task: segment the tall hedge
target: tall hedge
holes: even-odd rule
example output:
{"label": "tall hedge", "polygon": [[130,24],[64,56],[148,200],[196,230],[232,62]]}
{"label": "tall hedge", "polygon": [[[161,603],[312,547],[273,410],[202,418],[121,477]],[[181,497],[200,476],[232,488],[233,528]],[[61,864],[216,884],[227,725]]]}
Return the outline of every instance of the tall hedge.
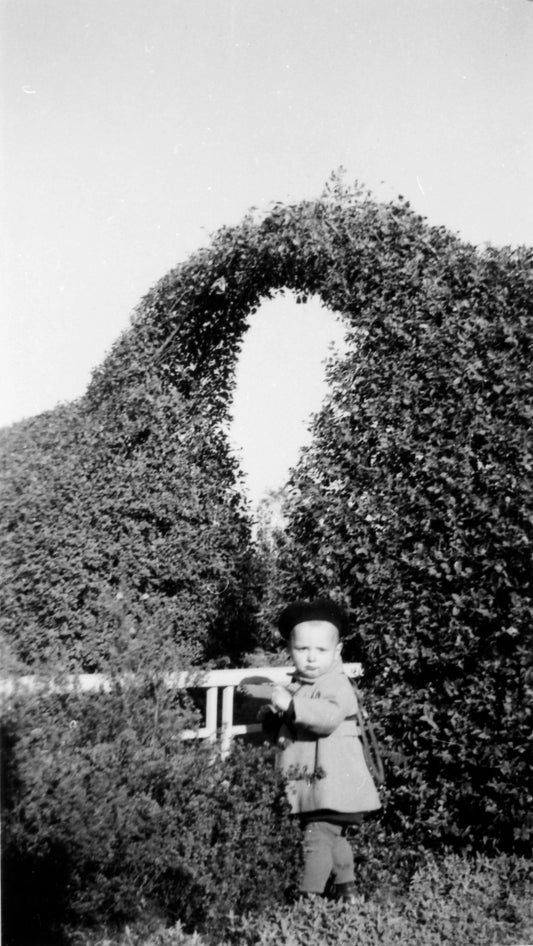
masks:
{"label": "tall hedge", "polygon": [[284,553],[279,554],[278,596],[329,591],[347,603],[353,614],[386,746],[401,753],[391,767],[392,818],[411,827],[422,824],[425,838],[486,840],[487,844],[526,844],[530,830],[522,815],[532,804],[526,766],[531,743],[527,669],[531,651],[532,425],[532,250],[476,248],[417,216],[403,199],[386,206],[333,180],[319,199],[292,206],[276,205],[263,217],[250,215],[237,227],[220,230],[209,245],[167,275],[141,302],[129,331],[120,338],[79,402],[12,428],[5,436],[3,627],[16,657],[32,663],[58,653],[67,664],[92,670],[108,660],[113,648],[130,648],[124,629],[146,650],[184,648],[194,660],[222,651],[235,658],[254,642],[253,619],[261,602],[251,561],[249,527],[226,434],[236,359],[247,321],[261,301],[281,289],[293,290],[301,300],[314,293],[346,320],[352,350],[332,374],[332,398],[317,421],[314,441],[293,478]]}
{"label": "tall hedge", "polygon": [[364,661],[368,688],[389,762],[390,822],[429,842],[530,850],[532,836],[533,680],[533,560],[533,330],[531,250],[468,247],[443,230],[429,229],[403,206],[391,211],[375,210],[374,237],[366,247],[339,211],[338,242],[358,249],[327,297],[331,307],[357,315],[350,353],[330,371],[331,395],[314,423],[314,439],[292,476],[284,509],[289,523],[280,544],[276,582],[280,601],[293,594],[333,593],[351,609],[354,630],[345,652]]}
{"label": "tall hedge", "polygon": [[108,402],[93,409],[86,399],[17,426],[8,438],[10,482],[4,496],[3,515],[7,522],[3,548],[8,573],[3,590],[2,627],[17,659],[33,666],[44,662],[90,672],[136,651],[139,663],[186,658],[196,660],[214,649],[236,646],[232,631],[249,594],[245,588],[248,527],[242,513],[232,465],[220,432],[208,428],[205,418],[186,409],[148,377],[143,387],[129,390],[120,407]]}

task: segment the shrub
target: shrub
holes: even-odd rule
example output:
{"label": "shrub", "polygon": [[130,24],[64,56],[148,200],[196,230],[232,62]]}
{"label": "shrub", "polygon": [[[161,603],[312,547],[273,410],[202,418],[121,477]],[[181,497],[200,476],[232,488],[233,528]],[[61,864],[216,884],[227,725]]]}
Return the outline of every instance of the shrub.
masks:
{"label": "shrub", "polygon": [[179,405],[147,378],[143,389],[137,389],[121,404],[110,399],[97,406],[84,400],[20,424],[3,433],[4,472],[2,511],[2,552],[4,576],[0,628],[16,657],[32,669],[47,664],[88,672],[104,669],[114,659],[117,613],[145,643],[145,654],[164,646],[175,661],[186,643],[197,660],[221,651],[231,653],[240,642],[239,633],[249,642],[250,632],[243,622],[253,585],[246,555],[249,531],[235,487],[235,471],[220,433],[211,426],[209,419]]}
{"label": "shrub", "polygon": [[40,701],[15,702],[4,722],[4,858],[6,942],[17,943],[72,927],[131,921],[152,913],[205,929],[215,924],[223,928],[230,905],[240,911],[256,911],[283,900],[285,889],[291,886],[298,852],[282,789],[267,750],[237,747],[225,762],[218,760],[210,747],[180,742],[179,731],[195,722],[194,711],[183,702],[183,694],[167,691],[149,678],[141,689],[116,688],[109,694],[97,697],[78,695],[41,697]]}
{"label": "shrub", "polygon": [[531,943],[533,936],[533,881],[530,862],[519,858],[502,856],[492,859],[481,857],[473,859],[452,855],[442,859],[427,858],[414,875],[410,884],[391,892],[376,891],[372,897],[361,896],[355,905],[340,906],[328,901],[299,902],[291,907],[281,906],[258,917],[235,917],[226,934],[212,929],[210,936],[186,932],[180,923],[168,928],[141,923],[110,939],[109,933],[95,937],[80,932],[73,942],[78,946],[216,946],[352,946],[456,946],[515,946],[519,943]]}
{"label": "shrub", "polygon": [[1,625],[17,657],[34,666],[57,656],[72,668],[97,669],[108,659],[110,605],[119,593],[131,604],[131,616],[146,641],[195,639],[199,658],[250,651],[257,642],[258,578],[251,566],[250,526],[239,490],[240,476],[226,437],[237,355],[248,320],[262,300],[287,287],[301,300],[314,293],[346,320],[352,354],[336,376],[337,398],[317,429],[319,461],[306,465],[294,484],[305,500],[290,518],[289,532],[299,554],[316,559],[312,569],[294,575],[292,585],[339,591],[353,606],[356,587],[366,609],[360,612],[365,632],[376,594],[388,601],[373,636],[386,651],[389,626],[392,641],[412,628],[415,648],[445,629],[477,666],[476,642],[483,628],[503,658],[523,647],[531,587],[526,571],[531,539],[527,484],[531,479],[531,457],[525,448],[531,419],[531,252],[524,249],[477,251],[440,228],[431,228],[402,200],[384,207],[357,187],[350,191],[334,178],[319,199],[290,206],[276,205],[262,219],[248,215],[238,227],[220,229],[209,245],[168,273],[141,301],[129,330],[118,340],[79,401],[13,427],[3,435],[4,470]]}
{"label": "shrub", "polygon": [[[5,435],[4,563],[2,623],[13,657],[35,665],[58,656],[63,666],[94,669],[112,660],[118,624],[140,639],[139,658],[149,661],[152,649],[172,657],[187,645],[190,659],[239,655],[269,642],[264,613],[259,634],[256,619],[261,604],[246,512],[238,492],[239,475],[225,436],[236,358],[247,320],[263,299],[286,287],[303,299],[314,293],[346,320],[351,341],[349,355],[332,370],[332,396],[316,423],[314,441],[293,477],[286,511],[288,527],[275,555],[277,578],[266,561],[259,562],[271,595],[330,593],[344,600],[356,617],[359,637],[348,642],[346,657],[355,657],[362,642],[373,711],[390,758],[388,826],[419,843],[486,849],[530,849],[532,791],[528,761],[531,744],[531,661],[533,506],[531,431],[533,383],[532,357],[531,250],[468,246],[442,228],[431,227],[402,200],[385,207],[334,180],[319,200],[274,208],[262,220],[248,216],[237,228],[223,228],[206,248],[169,273],[142,302],[127,333],[119,339],[80,402],[17,426]],[[266,603],[272,614],[278,601],[271,596]]]}
{"label": "shrub", "polygon": [[345,359],[330,369],[331,395],[314,423],[314,438],[285,489],[286,534],[278,538],[278,566],[273,582],[279,603],[287,597],[331,593],[350,608],[355,628],[344,655],[364,661],[366,682],[384,748],[394,754],[387,779],[393,802],[387,814],[392,824],[428,843],[529,851],[532,835],[531,726],[531,628],[533,621],[533,458],[531,428],[533,393],[533,330],[531,250],[468,247],[442,229],[429,228],[403,205],[392,210],[375,207],[358,232],[341,191],[337,207],[329,206],[329,221],[338,235],[337,254],[346,261],[342,280],[331,274],[325,299],[338,311],[353,313],[352,346]]}
{"label": "shrub", "polygon": [[[358,903],[344,907],[325,902],[301,902],[290,910],[286,908],[265,918],[258,927],[257,922],[241,922],[241,932],[233,942],[243,946],[362,946],[441,946],[459,943],[463,946],[501,946],[521,941],[521,937],[530,937],[533,930],[533,914],[531,908],[532,883],[530,865],[524,861],[478,859],[475,863],[452,855],[439,863],[431,859],[416,873],[408,890],[404,895],[384,899],[377,897],[368,900],[361,896]],[[508,891],[509,875],[515,868],[519,873],[513,893]]]}

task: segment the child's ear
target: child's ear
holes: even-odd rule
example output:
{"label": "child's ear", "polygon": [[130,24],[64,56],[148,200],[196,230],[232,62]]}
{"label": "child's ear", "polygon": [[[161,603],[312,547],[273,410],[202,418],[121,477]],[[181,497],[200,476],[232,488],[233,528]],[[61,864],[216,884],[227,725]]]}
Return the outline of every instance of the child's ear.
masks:
{"label": "child's ear", "polygon": [[336,652],[337,656],[340,656],[342,652],[343,646],[343,642],[341,641],[340,640],[336,647]]}

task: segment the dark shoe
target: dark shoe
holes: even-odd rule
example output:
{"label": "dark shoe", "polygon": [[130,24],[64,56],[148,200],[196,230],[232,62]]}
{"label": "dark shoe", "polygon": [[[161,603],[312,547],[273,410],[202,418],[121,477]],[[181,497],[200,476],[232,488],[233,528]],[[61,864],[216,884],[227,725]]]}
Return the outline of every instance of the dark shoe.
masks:
{"label": "dark shoe", "polygon": [[335,898],[338,902],[349,903],[353,904],[357,902],[357,891],[354,881],[342,884],[335,884]]}

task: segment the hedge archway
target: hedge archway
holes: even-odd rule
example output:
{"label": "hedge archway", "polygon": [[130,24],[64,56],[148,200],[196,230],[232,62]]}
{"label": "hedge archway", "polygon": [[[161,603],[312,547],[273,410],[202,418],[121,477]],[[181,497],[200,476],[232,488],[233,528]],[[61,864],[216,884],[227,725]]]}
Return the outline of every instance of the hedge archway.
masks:
{"label": "hedge archway", "polygon": [[528,251],[476,250],[441,228],[431,227],[403,201],[382,206],[358,188],[348,189],[334,178],[319,199],[292,206],[276,205],[265,217],[247,216],[239,226],[219,230],[210,244],[166,275],[140,303],[128,331],[115,344],[80,401],[21,424],[5,433],[7,468],[4,511],[8,541],[3,546],[7,572],[2,623],[16,657],[29,664],[58,658],[69,666],[93,669],[127,653],[134,662],[147,646],[164,660],[177,651],[195,660],[217,652],[237,654],[251,644],[249,627],[257,602],[254,575],[250,573],[250,526],[237,483],[239,476],[224,433],[238,353],[247,319],[264,299],[285,288],[304,298],[313,294],[345,318],[355,344],[363,333],[376,352],[392,333],[401,347],[415,342],[422,357],[426,343],[431,348],[431,333],[421,328],[463,314],[465,320],[477,318],[489,298],[508,312],[525,311],[527,287],[523,277]]}

